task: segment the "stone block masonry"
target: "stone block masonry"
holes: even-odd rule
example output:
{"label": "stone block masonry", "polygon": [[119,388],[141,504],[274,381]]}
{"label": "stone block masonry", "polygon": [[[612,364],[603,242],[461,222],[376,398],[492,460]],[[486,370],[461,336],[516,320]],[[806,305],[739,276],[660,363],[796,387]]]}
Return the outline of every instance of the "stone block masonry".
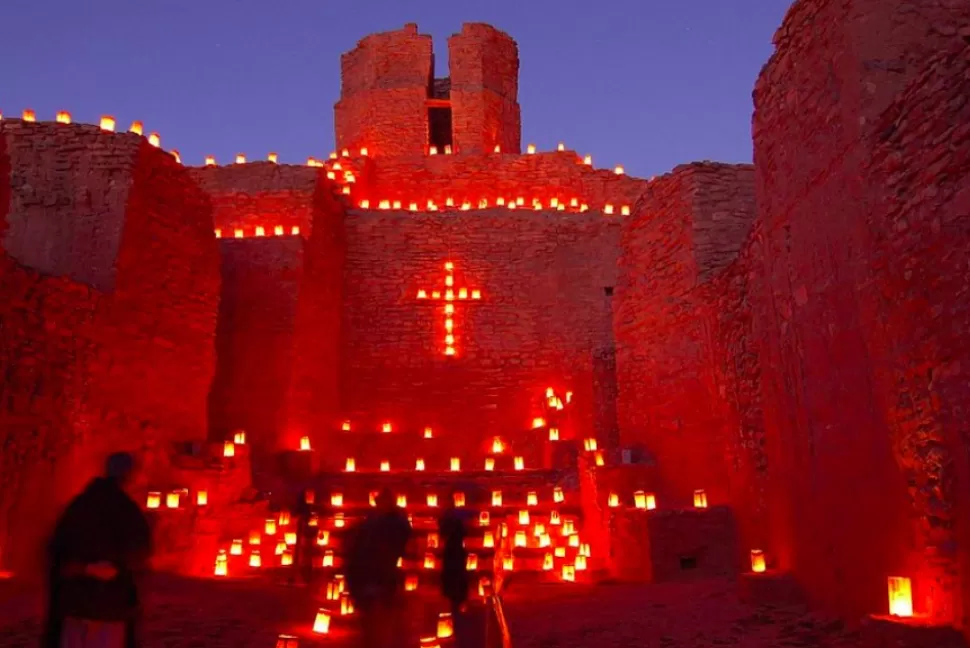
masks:
{"label": "stone block masonry", "polygon": [[765,288],[763,305],[754,309],[753,329],[760,332],[765,437],[770,478],[771,542],[782,567],[793,570],[813,600],[850,617],[886,610],[887,576],[912,577],[915,611],[939,622],[963,623],[966,615],[967,543],[957,519],[965,506],[957,494],[968,489],[962,402],[966,401],[965,291],[966,229],[965,134],[965,55],[933,56],[966,45],[956,32],[970,21],[967,3],[939,2],[803,0],[794,4],[775,38],[776,50],[755,87],[755,161]]}
{"label": "stone block masonry", "polygon": [[7,375],[0,415],[0,444],[5,448],[0,469],[0,554],[4,566],[23,564],[28,571],[58,509],[99,469],[106,452],[127,448],[146,458],[145,472],[162,468],[170,441],[205,437],[206,395],[214,370],[214,343],[219,270],[208,199],[173,158],[136,136],[110,134],[94,127],[2,121],[0,125],[0,230],[3,236],[0,356]]}
{"label": "stone block masonry", "polygon": [[711,311],[710,293],[703,285],[736,256],[754,220],[752,169],[747,166],[697,164],[680,167],[651,183],[622,227],[614,325],[617,349],[618,412],[622,444],[642,444],[656,456],[666,500],[686,505],[695,489],[706,489],[713,503],[730,501],[727,467],[724,461],[728,436],[712,361],[714,351],[713,327],[706,314]]}

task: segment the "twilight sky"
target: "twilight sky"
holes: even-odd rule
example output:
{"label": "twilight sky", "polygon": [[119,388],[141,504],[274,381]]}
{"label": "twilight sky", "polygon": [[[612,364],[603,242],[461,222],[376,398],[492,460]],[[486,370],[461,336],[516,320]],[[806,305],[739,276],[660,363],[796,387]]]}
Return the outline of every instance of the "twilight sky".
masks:
{"label": "twilight sky", "polygon": [[51,120],[58,109],[70,110],[76,121],[96,123],[99,114],[114,114],[123,128],[136,118],[161,135],[163,148],[180,150],[185,164],[200,165],[206,153],[228,163],[237,152],[262,160],[268,151],[278,151],[281,162],[303,163],[309,155],[324,156],[333,148],[332,108],[339,95],[339,56],[368,33],[396,29],[411,21],[434,37],[438,76],[447,75],[447,37],[460,29],[461,22],[485,21],[509,33],[519,44],[523,145],[533,141],[541,151],[553,148],[559,140],[581,153],[592,153],[597,168],[623,164],[631,175],[652,176],[692,160],[750,161],[751,92],[758,72],[772,51],[771,38],[792,0],[368,0],[12,0],[4,5],[0,37],[0,111],[9,116],[33,107],[41,120]]}

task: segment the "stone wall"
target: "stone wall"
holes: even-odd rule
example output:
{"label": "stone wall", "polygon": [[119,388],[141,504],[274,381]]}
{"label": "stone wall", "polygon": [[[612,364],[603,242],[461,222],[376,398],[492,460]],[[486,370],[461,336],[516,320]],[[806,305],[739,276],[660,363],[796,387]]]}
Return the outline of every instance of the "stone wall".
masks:
{"label": "stone wall", "polygon": [[[575,392],[572,407],[577,430],[590,430],[596,409],[592,399],[594,380],[593,352],[610,343],[610,299],[603,290],[615,284],[618,221],[596,213],[572,214],[499,209],[445,214],[413,214],[389,211],[350,211],[346,218],[347,254],[345,267],[341,389],[344,416],[359,430],[377,431],[382,422],[391,421],[396,429],[421,431],[426,425],[437,429],[442,444],[467,457],[482,455],[493,434],[510,436],[526,429],[534,417],[543,413],[545,388]],[[445,262],[454,263],[455,288],[481,289],[481,299],[455,299],[455,357],[445,356],[444,299],[432,300],[432,291],[445,291]],[[427,290],[428,299],[416,298],[421,289]]]}
{"label": "stone wall", "polygon": [[419,35],[415,24],[409,24],[400,30],[370,35],[359,41],[357,47],[341,56],[341,96],[335,107],[336,149],[348,149],[356,153],[364,146],[372,155],[385,156],[422,155],[428,148],[428,122],[427,103],[429,86],[434,74],[431,36]]}
{"label": "stone wall", "polygon": [[768,498],[770,490],[761,388],[761,351],[758,333],[755,329],[755,315],[762,312],[763,260],[761,256],[760,229],[756,226],[749,234],[736,259],[711,277],[701,290],[711,326],[715,397],[724,431],[724,459],[731,506],[739,529],[741,550],[767,548],[769,539]]}
{"label": "stone wall", "polygon": [[[955,32],[970,19],[965,3],[933,1],[803,0],[794,4],[775,38],[776,50],[755,87],[755,163],[766,289],[764,309],[756,312],[754,328],[761,332],[763,397],[771,489],[772,550],[781,566],[793,569],[813,599],[851,617],[886,610],[886,576],[908,575],[915,579],[915,609],[943,621],[959,617],[957,541],[951,520],[962,473],[966,449],[954,453],[957,425],[949,423],[947,403],[962,400],[962,377],[946,378],[962,347],[939,348],[960,320],[942,316],[947,309],[958,309],[960,288],[941,279],[950,260],[958,264],[966,242],[958,219],[959,201],[945,202],[962,185],[946,168],[958,160],[959,138],[946,136],[951,114],[962,106],[963,79],[955,69],[919,76],[933,53],[959,43]],[[902,121],[883,122],[879,117],[913,79],[922,84],[900,98]],[[925,218],[920,241],[904,228]],[[880,174],[869,167],[874,150],[883,161]],[[938,232],[929,213],[945,206],[954,211],[937,212]],[[951,148],[940,156],[943,137]],[[931,270],[941,283],[929,280]]]}
{"label": "stone wall", "polygon": [[[1,124],[0,222],[5,242],[2,270],[2,359],[7,372],[0,411],[0,440],[4,446],[0,501],[0,560],[28,571],[57,510],[99,469],[106,453],[121,449],[136,451],[142,461],[143,475],[165,468],[173,441],[203,438],[206,424],[205,396],[213,375],[215,319],[219,280],[209,201],[173,157],[133,135],[114,135],[92,127],[4,120]],[[64,251],[74,248],[88,252],[89,257]],[[107,244],[94,240],[103,229]]]}
{"label": "stone wall", "polygon": [[[211,196],[218,225],[225,234],[221,242],[223,284],[219,315],[218,370],[210,396],[210,436],[215,440],[228,438],[235,429],[246,429],[254,451],[254,465],[260,467],[268,452],[296,448],[302,435],[317,436],[317,429],[329,429],[336,416],[336,373],[338,365],[340,293],[342,277],[342,206],[330,195],[333,187],[319,168],[258,163],[193,169],[193,175]],[[245,238],[226,237],[236,229],[244,229]],[[277,223],[285,227],[281,236],[272,233]],[[255,227],[262,226],[267,236],[254,236]],[[299,227],[299,235],[291,234],[293,226]]]}
{"label": "stone wall", "polygon": [[667,499],[685,505],[695,489],[706,488],[713,504],[729,500],[728,474],[724,459],[728,432],[715,382],[713,324],[708,317],[710,294],[702,285],[735,257],[754,219],[752,171],[748,166],[701,164],[680,167],[651,183],[623,228],[614,326],[617,346],[618,411],[621,442],[628,445],[643,445],[656,456]]}
{"label": "stone wall", "polygon": [[496,146],[507,153],[518,153],[521,145],[521,126],[520,111],[517,99],[519,62],[517,44],[508,35],[488,25],[479,23],[467,23],[462,26],[461,32],[450,37],[448,43],[450,82],[450,97],[452,109],[453,139],[457,151],[464,153],[479,153],[492,152]]}
{"label": "stone wall", "polygon": [[354,188],[354,201],[369,200],[372,208],[377,208],[381,200],[399,200],[406,209],[411,202],[416,202],[419,211],[425,211],[429,199],[442,209],[449,197],[460,207],[466,201],[477,209],[480,200],[485,200],[493,207],[500,196],[507,201],[520,197],[525,199],[524,209],[531,210],[533,199],[539,199],[546,208],[554,198],[568,206],[574,198],[578,205],[587,204],[590,210],[602,210],[607,203],[614,207],[614,217],[621,217],[621,205],[632,207],[647,185],[644,180],[585,165],[573,150],[526,155],[500,154],[466,155],[439,155],[407,160],[374,159],[360,171],[360,178]]}

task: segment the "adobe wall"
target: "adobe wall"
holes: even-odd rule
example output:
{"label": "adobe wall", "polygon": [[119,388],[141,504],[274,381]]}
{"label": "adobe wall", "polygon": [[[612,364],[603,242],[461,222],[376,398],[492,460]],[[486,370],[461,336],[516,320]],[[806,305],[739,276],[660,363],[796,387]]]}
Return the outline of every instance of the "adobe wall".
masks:
{"label": "adobe wall", "polygon": [[[37,552],[58,509],[100,468],[106,452],[123,449],[137,452],[145,475],[167,465],[171,441],[203,438],[206,423],[205,398],[213,370],[218,269],[208,201],[170,155],[151,146],[136,136],[105,133],[95,127],[34,124],[5,119],[1,124],[0,223],[6,243],[19,260],[5,250],[2,256],[2,359],[9,372],[0,417],[0,440],[4,446],[0,503],[0,560],[22,572],[33,572]],[[91,258],[68,254],[71,263],[60,264],[61,257],[31,248],[42,243],[53,249],[90,250]],[[107,238],[118,238],[104,247],[92,239],[102,225]]]}
{"label": "adobe wall", "polygon": [[517,45],[511,37],[489,25],[480,23],[467,23],[462,25],[461,32],[448,38],[450,92],[453,120],[453,136],[457,151],[464,153],[477,153],[492,152],[496,146],[507,153],[519,153],[521,144],[521,118],[517,97],[519,62]]}
{"label": "adobe wall", "polygon": [[[912,120],[896,125],[910,157],[884,156],[887,175],[877,176],[867,162],[891,128],[879,118],[898,94],[921,73],[930,55],[956,41],[956,25],[968,23],[967,6],[938,2],[803,0],[794,4],[776,36],[776,52],[763,71],[755,90],[754,140],[759,210],[763,235],[765,308],[756,312],[754,327],[762,333],[765,430],[771,478],[772,549],[782,567],[792,569],[814,600],[850,617],[886,610],[886,576],[907,575],[914,578],[916,610],[949,621],[960,607],[953,516],[959,482],[965,450],[953,453],[958,436],[945,413],[962,392],[941,378],[942,358],[962,352],[936,347],[960,320],[932,319],[933,312],[957,307],[959,290],[953,284],[919,283],[913,278],[960,258],[965,242],[952,224],[944,237],[931,226],[921,241],[907,238],[901,219],[891,234],[889,217],[923,218],[922,206],[944,207],[941,169],[958,158],[934,158],[931,175],[911,176],[920,168],[912,156],[939,155],[934,143],[961,102],[938,108],[936,99],[945,86],[941,75],[905,98]],[[923,203],[899,209],[891,206],[912,197]],[[944,178],[953,196],[959,181],[948,174]],[[924,245],[935,238],[940,242],[932,255]],[[893,193],[909,182],[909,195]],[[938,116],[932,128],[923,117]]]}
{"label": "adobe wall", "polygon": [[[332,185],[318,167],[249,163],[218,167],[195,168],[191,172],[212,200],[217,227],[221,230],[220,250],[223,281],[219,312],[218,367],[210,395],[210,437],[215,440],[228,438],[235,429],[245,429],[255,454],[253,464],[260,468],[269,452],[297,448],[301,435],[317,436],[316,429],[328,429],[336,417],[336,383],[342,265],[342,206],[331,196]],[[264,227],[265,236],[255,236],[256,227]],[[273,232],[277,224],[285,228],[280,236]],[[236,239],[233,232],[241,230],[245,238]],[[326,425],[316,425],[316,418],[326,419]],[[294,226],[299,228],[299,235],[290,234]]]}
{"label": "adobe wall", "polygon": [[667,500],[680,504],[688,503],[694,489],[705,488],[712,505],[730,500],[730,483],[724,458],[730,430],[726,429],[719,392],[715,382],[713,324],[709,317],[711,297],[702,285],[736,256],[754,220],[753,172],[750,166],[701,163],[682,166],[651,183],[623,227],[614,326],[617,350],[618,412],[621,443],[643,446],[655,455]]}
{"label": "adobe wall", "polygon": [[359,41],[355,48],[341,56],[341,96],[333,109],[337,150],[346,149],[357,152],[364,146],[373,155],[387,156],[420,155],[428,148],[428,119],[427,110],[428,88],[434,73],[431,36],[417,33],[417,25],[409,24],[400,30],[370,35]]}
{"label": "adobe wall", "polygon": [[[511,441],[542,413],[545,388],[574,391],[575,424],[563,437],[592,429],[595,410],[593,352],[610,343],[610,301],[603,289],[614,285],[619,222],[597,213],[567,214],[559,212],[510,211],[504,209],[434,214],[350,210],[346,219],[347,249],[344,286],[343,338],[340,380],[343,417],[358,430],[376,431],[387,420],[397,429],[420,432],[426,425],[436,429],[442,451],[479,461],[493,435],[501,435]],[[443,300],[417,299],[417,290],[444,290],[445,262],[454,262],[455,288],[481,289],[481,300],[455,300],[456,358],[445,357]],[[359,470],[367,459],[375,469],[378,457],[357,457]]]}

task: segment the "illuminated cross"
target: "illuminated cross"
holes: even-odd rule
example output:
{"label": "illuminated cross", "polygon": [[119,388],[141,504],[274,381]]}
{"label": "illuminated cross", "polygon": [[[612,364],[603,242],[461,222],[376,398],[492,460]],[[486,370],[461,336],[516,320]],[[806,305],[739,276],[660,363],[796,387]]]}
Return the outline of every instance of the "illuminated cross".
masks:
{"label": "illuminated cross", "polygon": [[471,289],[463,287],[457,289],[454,285],[454,264],[450,262],[445,262],[444,267],[446,273],[444,282],[445,286],[444,291],[434,290],[429,293],[423,289],[417,290],[417,300],[443,301],[442,312],[443,317],[444,355],[449,356],[456,356],[456,346],[455,323],[456,316],[455,301],[481,300],[481,291],[477,289]]}

